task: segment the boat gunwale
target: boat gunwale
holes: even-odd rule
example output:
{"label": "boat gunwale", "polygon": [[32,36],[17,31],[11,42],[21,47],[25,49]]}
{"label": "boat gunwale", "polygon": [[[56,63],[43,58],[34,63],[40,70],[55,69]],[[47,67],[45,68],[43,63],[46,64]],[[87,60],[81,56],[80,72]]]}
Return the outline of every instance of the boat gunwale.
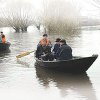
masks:
{"label": "boat gunwale", "polygon": [[47,61],[41,60],[37,58],[36,57],[36,62],[38,59],[38,61],[46,63],[46,62],[51,63],[49,62],[53,63],[60,62],[64,62],[76,60],[82,59],[93,58],[95,57],[96,59],[98,56],[98,54],[93,54],[92,56],[86,57],[74,56],[73,55],[74,58],[67,60],[59,60]]}

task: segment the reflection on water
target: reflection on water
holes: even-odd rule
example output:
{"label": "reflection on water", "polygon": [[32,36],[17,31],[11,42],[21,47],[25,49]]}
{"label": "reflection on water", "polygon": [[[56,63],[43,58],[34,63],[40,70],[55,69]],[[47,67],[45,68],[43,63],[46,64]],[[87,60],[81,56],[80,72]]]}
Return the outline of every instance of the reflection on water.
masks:
{"label": "reflection on water", "polygon": [[23,65],[25,66],[23,67],[30,67],[30,64],[24,61],[22,61],[19,59],[17,59],[17,63]]}
{"label": "reflection on water", "polygon": [[0,52],[0,62],[1,64],[3,60],[9,57],[9,56],[11,52],[10,48],[9,50],[4,51]]}
{"label": "reflection on water", "polygon": [[5,51],[0,51],[0,57],[3,57],[10,54],[11,50],[10,49]]}
{"label": "reflection on water", "polygon": [[81,98],[86,98],[86,100],[97,100],[95,94],[94,90],[92,86],[92,84],[89,78],[86,73],[80,75],[78,74],[70,74],[59,72],[56,71],[56,72],[52,70],[50,70],[36,66],[36,73],[38,80],[40,84],[47,88],[48,86],[49,88],[49,84],[53,82],[55,85],[60,91],[62,97],[66,97],[70,92],[74,93],[73,92],[81,96]]}

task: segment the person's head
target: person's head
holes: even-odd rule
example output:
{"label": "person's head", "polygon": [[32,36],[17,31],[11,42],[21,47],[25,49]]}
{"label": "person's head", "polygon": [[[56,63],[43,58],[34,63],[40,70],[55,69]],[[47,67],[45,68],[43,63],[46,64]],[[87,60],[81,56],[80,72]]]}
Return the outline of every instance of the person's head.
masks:
{"label": "person's head", "polygon": [[66,44],[66,40],[65,39],[61,39],[63,40],[60,40],[60,45]]}
{"label": "person's head", "polygon": [[55,44],[60,44],[60,40],[62,39],[58,38],[57,38],[55,42],[57,43]]}
{"label": "person's head", "polygon": [[43,34],[43,38],[45,39],[49,36],[47,34]]}
{"label": "person's head", "polygon": [[1,35],[3,35],[3,32],[0,32]]}
{"label": "person's head", "polygon": [[5,35],[2,35],[2,38],[5,38]]}

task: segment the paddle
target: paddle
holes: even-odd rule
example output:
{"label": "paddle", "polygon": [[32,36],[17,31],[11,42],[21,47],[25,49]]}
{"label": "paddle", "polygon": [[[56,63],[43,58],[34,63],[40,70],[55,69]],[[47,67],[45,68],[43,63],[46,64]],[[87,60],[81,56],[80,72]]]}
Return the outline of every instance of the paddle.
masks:
{"label": "paddle", "polygon": [[28,55],[33,52],[35,51],[31,51],[29,52],[25,52],[20,54],[16,56],[17,59]]}

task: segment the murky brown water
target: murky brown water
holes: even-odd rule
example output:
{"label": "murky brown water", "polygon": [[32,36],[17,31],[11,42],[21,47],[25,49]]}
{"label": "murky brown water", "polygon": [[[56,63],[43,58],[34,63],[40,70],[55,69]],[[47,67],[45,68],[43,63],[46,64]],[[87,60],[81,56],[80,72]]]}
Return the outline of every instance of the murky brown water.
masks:
{"label": "murky brown water", "polygon": [[[0,54],[0,99],[3,100],[100,100],[100,95],[99,97],[100,91],[100,61],[99,63],[100,58],[99,57],[87,72],[86,74],[80,75],[75,75],[71,74],[54,72],[47,70],[34,66],[35,61],[34,57],[34,53],[20,59],[21,60],[16,60],[15,56],[19,54],[20,52],[27,51],[35,50],[40,37],[39,32],[35,31],[31,33],[12,33],[6,34],[7,38],[11,43],[12,44],[10,48],[11,52],[5,53]],[[87,31],[83,30],[81,34],[64,37],[67,39],[67,43],[73,48],[73,55],[84,56],[88,56],[96,53],[100,55],[100,30],[94,31]]]}

